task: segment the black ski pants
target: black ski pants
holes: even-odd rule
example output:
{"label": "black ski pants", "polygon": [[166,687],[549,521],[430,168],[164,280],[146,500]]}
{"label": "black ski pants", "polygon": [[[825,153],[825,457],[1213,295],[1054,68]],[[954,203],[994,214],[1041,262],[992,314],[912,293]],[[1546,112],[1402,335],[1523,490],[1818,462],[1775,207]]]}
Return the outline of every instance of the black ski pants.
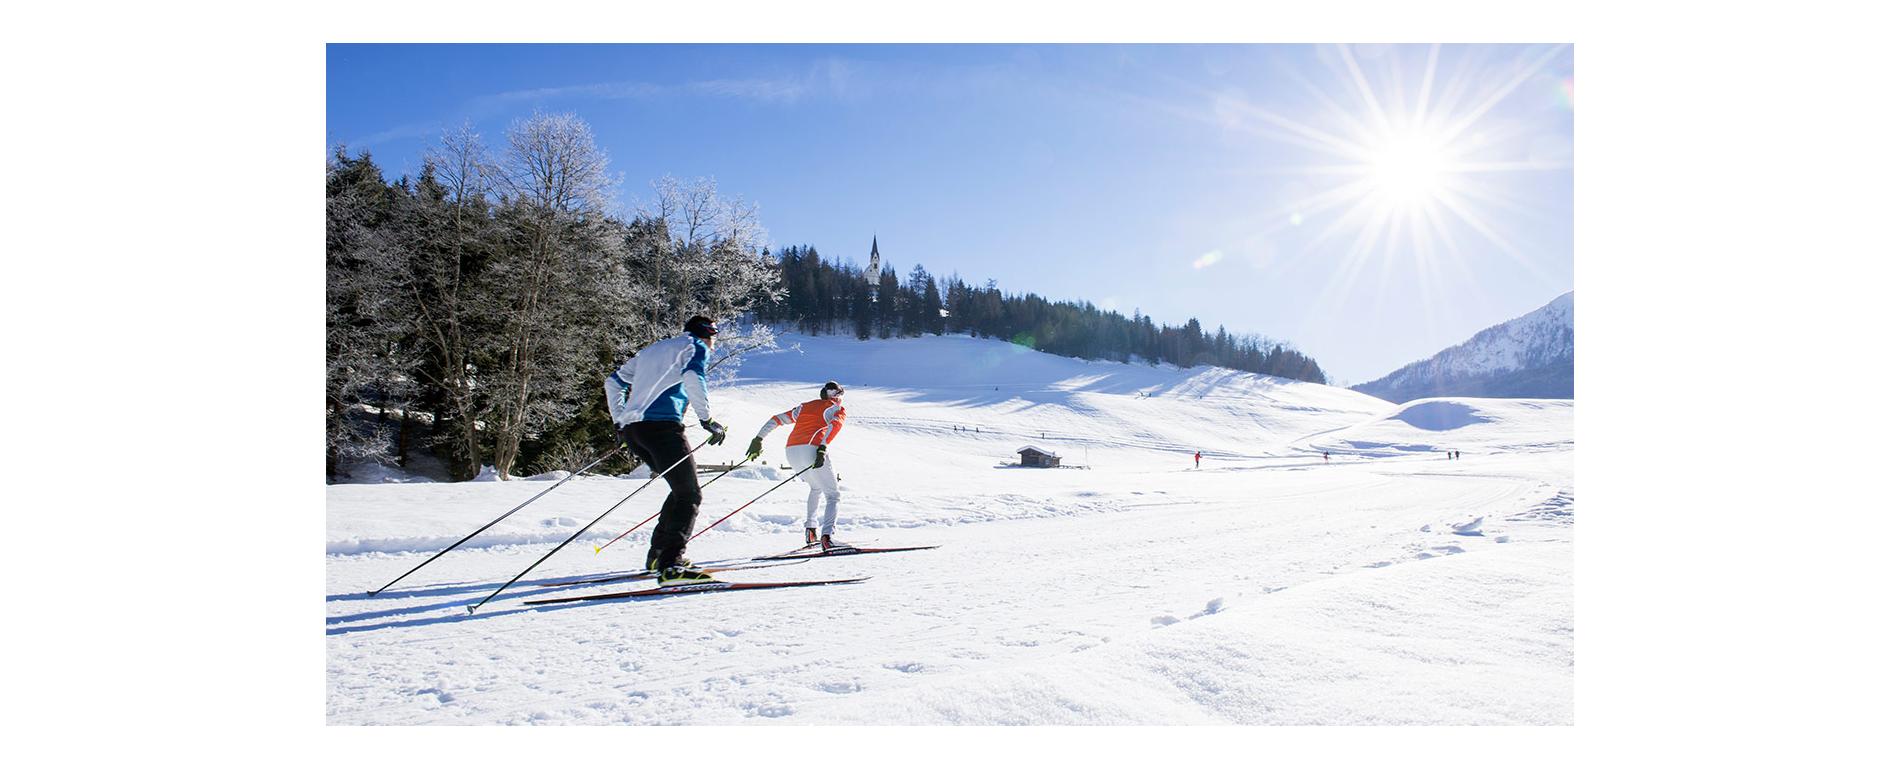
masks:
{"label": "black ski pants", "polygon": [[662,506],[656,527],[651,537],[646,567],[661,570],[679,563],[695,522],[702,497],[694,461],[683,423],[668,421],[645,421],[627,424],[619,429],[619,435],[630,451],[655,473],[673,469],[664,475],[670,491]]}

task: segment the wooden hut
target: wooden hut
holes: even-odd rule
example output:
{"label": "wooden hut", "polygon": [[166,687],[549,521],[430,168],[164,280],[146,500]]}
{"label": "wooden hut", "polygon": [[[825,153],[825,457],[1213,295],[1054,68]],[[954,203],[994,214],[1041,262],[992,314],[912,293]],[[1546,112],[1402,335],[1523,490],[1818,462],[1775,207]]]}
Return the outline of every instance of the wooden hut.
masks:
{"label": "wooden hut", "polygon": [[1059,467],[1061,463],[1061,457],[1032,446],[1026,446],[1015,451],[1021,456],[1021,465],[1025,467]]}

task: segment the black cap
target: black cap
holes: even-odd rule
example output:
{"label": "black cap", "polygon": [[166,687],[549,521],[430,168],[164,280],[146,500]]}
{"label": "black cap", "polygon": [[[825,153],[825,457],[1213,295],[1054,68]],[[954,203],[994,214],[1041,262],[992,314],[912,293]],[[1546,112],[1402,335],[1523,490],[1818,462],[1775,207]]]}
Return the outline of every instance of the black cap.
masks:
{"label": "black cap", "polygon": [[836,391],[840,396],[844,390],[840,384],[835,381],[828,381],[820,388],[820,398],[829,398],[832,391]]}
{"label": "black cap", "polygon": [[685,323],[683,331],[701,339],[709,339],[718,334],[719,330],[715,322],[709,317],[702,315],[695,315]]}

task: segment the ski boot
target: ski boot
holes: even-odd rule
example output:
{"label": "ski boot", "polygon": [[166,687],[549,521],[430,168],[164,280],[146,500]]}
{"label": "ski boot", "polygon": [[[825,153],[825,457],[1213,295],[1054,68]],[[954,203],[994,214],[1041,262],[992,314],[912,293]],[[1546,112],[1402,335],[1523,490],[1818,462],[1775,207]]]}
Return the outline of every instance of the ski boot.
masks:
{"label": "ski boot", "polygon": [[662,587],[686,584],[718,582],[716,578],[684,560],[678,563],[660,570],[657,579],[658,585]]}
{"label": "ski boot", "polygon": [[855,550],[853,546],[840,542],[833,541],[832,536],[828,534],[821,536],[820,541],[822,551],[843,550]]}
{"label": "ski boot", "polygon": [[805,545],[808,546],[815,544],[819,541],[817,530],[814,528],[805,528]]}

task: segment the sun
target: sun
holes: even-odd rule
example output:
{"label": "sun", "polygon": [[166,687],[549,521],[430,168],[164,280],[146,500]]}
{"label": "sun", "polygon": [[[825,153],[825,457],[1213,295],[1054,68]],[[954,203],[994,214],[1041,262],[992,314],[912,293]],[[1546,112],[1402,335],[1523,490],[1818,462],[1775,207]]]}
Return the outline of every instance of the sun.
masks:
{"label": "sun", "polygon": [[1279,264],[1291,265],[1312,256],[1332,263],[1331,275],[1320,293],[1342,302],[1362,277],[1376,278],[1382,287],[1403,280],[1428,293],[1449,280],[1471,280],[1469,260],[1480,250],[1496,251],[1532,272],[1542,268],[1514,242],[1506,224],[1531,213],[1517,185],[1523,174],[1570,171],[1567,142],[1555,151],[1524,121],[1491,113],[1570,47],[1557,45],[1511,52],[1509,61],[1499,61],[1490,49],[1458,48],[1459,56],[1440,67],[1441,45],[1424,47],[1422,67],[1413,69],[1404,49],[1384,49],[1371,69],[1363,68],[1353,46],[1320,47],[1321,61],[1340,77],[1336,83],[1319,83],[1296,75],[1294,82],[1310,95],[1311,113],[1294,117],[1223,94],[1216,96],[1214,122],[1267,138],[1279,156],[1263,171],[1281,179],[1267,199],[1275,201],[1248,220],[1260,224],[1246,237],[1256,243],[1284,242],[1289,246]]}
{"label": "sun", "polygon": [[1418,207],[1440,198],[1446,193],[1447,175],[1453,166],[1445,143],[1424,130],[1410,130],[1386,136],[1371,148],[1363,173],[1373,190],[1390,205],[1398,207]]}

